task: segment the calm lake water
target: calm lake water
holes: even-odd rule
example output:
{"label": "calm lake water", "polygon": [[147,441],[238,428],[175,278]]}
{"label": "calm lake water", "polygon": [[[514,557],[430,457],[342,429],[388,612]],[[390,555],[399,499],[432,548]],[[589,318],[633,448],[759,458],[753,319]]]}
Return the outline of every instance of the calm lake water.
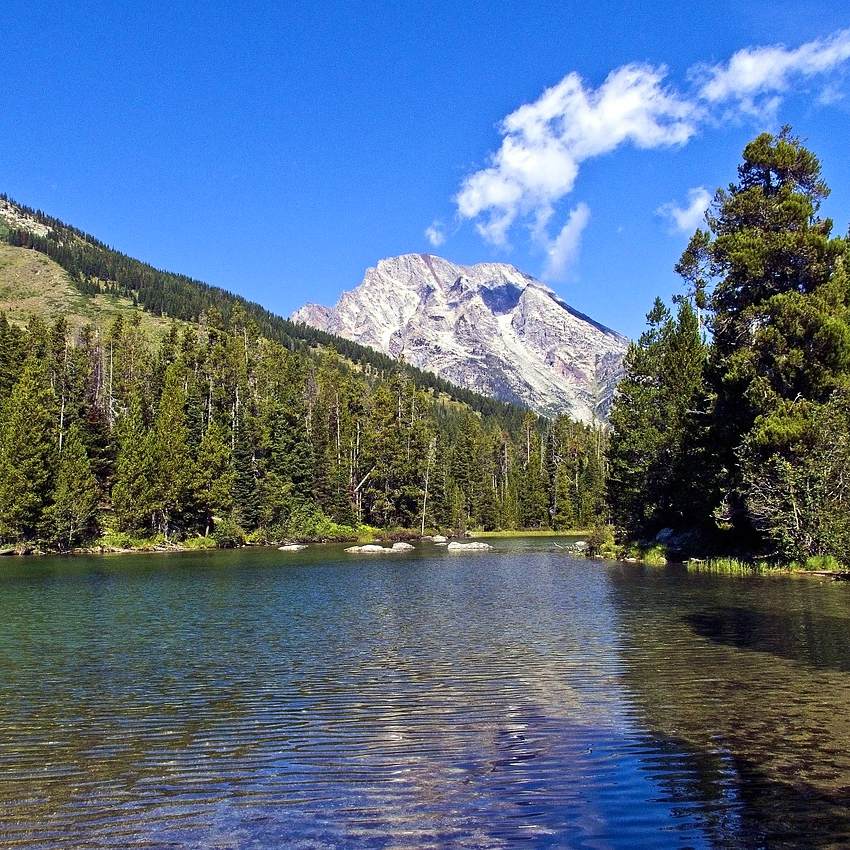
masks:
{"label": "calm lake water", "polygon": [[806,579],[690,576],[679,566],[656,569],[574,560],[544,539],[497,541],[497,552],[459,556],[425,544],[409,555],[380,559],[342,554],[341,547],[316,547],[296,555],[271,550],[14,561],[0,563],[0,843],[3,847],[380,848],[477,847],[639,848],[850,847],[850,585]]}

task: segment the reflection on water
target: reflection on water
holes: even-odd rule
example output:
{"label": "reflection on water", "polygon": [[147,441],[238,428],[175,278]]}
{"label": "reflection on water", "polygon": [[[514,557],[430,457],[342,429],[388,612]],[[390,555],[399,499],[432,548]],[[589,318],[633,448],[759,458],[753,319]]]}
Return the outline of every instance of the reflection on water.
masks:
{"label": "reflection on water", "polygon": [[463,558],[427,546],[393,561],[354,559],[329,546],[295,554],[261,551],[3,563],[0,586],[0,845],[14,847],[487,847],[664,848],[844,846],[850,839],[850,719],[847,712],[850,587],[766,578],[747,581],[571,560],[546,541],[500,542],[497,552]]}
{"label": "reflection on water", "polygon": [[637,723],[687,757],[691,766],[689,780],[670,790],[684,802],[701,809],[712,846],[783,847],[846,847],[850,841],[850,732],[848,658],[850,647],[850,593],[840,585],[816,581],[766,578],[741,579],[689,575],[674,568],[659,572],[614,568],[608,573],[612,597],[621,625],[620,653],[624,661],[623,687],[630,693]]}

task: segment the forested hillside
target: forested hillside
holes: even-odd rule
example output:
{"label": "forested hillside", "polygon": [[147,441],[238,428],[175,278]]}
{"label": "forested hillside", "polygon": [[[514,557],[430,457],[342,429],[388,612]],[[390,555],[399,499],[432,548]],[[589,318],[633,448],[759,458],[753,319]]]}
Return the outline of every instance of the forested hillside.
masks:
{"label": "forested hillside", "polygon": [[155,301],[174,318],[159,339],[142,324],[147,315],[132,309],[101,330],[90,324],[72,328],[62,316],[51,323],[36,315],[24,326],[0,317],[0,538],[6,545],[30,543],[65,549],[96,540],[119,546],[157,539],[206,545],[355,536],[366,529],[570,528],[595,523],[603,508],[604,432],[561,418],[551,421],[462,391],[359,346],[337,352],[335,339],[283,321],[220,290],[157,271],[122,256],[44,216],[24,210],[51,229],[52,236],[13,226],[5,234],[21,253],[38,246],[67,269],[80,293],[89,298],[117,297]]}
{"label": "forested hillside", "polygon": [[795,560],[812,565],[847,563],[850,544],[850,302],[848,239],[833,235],[833,222],[818,213],[829,192],[818,160],[787,128],[777,136],[762,134],[745,148],[737,182],[718,191],[706,216],[706,228],[697,230],[676,268],[689,288],[674,317],[659,300],[648,316],[648,329],[626,356],[626,370],[611,417],[609,499],[615,523],[627,537],[650,537],[664,527],[693,531],[697,547],[716,540],[732,550],[786,563]]}
{"label": "forested hillside", "polygon": [[[17,203],[0,193],[0,237],[10,245],[32,249],[49,257],[66,270],[73,285],[83,294],[94,297],[104,294],[125,297],[154,316],[194,322],[200,321],[213,308],[227,322],[236,310],[251,320],[260,335],[293,351],[319,346],[333,349],[345,358],[364,367],[386,373],[397,369],[399,364],[392,358],[366,346],[278,316],[257,304],[225,290],[176,273],[160,270],[111,248],[94,237],[38,210]],[[482,413],[512,416],[520,412],[516,406],[497,401],[457,386],[426,371],[405,364],[404,369],[419,386],[444,393]]]}

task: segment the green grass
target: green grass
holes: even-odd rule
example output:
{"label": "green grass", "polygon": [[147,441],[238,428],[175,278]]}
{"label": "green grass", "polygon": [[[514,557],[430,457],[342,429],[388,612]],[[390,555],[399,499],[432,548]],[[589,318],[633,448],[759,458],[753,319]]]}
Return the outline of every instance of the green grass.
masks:
{"label": "green grass", "polygon": [[789,568],[770,562],[762,562],[748,561],[732,557],[721,557],[701,561],[693,559],[687,562],[688,569],[700,572],[707,572],[721,574],[742,576],[775,574],[787,572]]}
{"label": "green grass", "polygon": [[93,544],[109,549],[125,549],[148,550],[164,545],[167,542],[163,535],[145,536],[139,536],[130,534],[125,532],[111,531],[107,531]]}
{"label": "green grass", "polygon": [[797,571],[812,571],[835,572],[840,572],[847,568],[832,555],[818,555],[816,556],[811,556],[801,563],[796,561],[791,564],[790,569]]}
{"label": "green grass", "polygon": [[128,319],[132,316],[139,316],[144,334],[157,343],[172,325],[172,320],[156,316],[137,307],[128,299],[104,293],[92,296],[84,294],[74,286],[65,270],[45,255],[27,249],[11,246],[0,241],[0,312],[5,313],[10,322],[25,325],[31,316],[36,315],[49,322],[61,316],[65,318],[72,329],[78,329],[89,323],[103,331],[107,330],[118,316]]}
{"label": "green grass", "polygon": [[184,549],[194,551],[213,549],[217,549],[218,545],[215,539],[210,536],[194,536],[186,539],[179,544]]}

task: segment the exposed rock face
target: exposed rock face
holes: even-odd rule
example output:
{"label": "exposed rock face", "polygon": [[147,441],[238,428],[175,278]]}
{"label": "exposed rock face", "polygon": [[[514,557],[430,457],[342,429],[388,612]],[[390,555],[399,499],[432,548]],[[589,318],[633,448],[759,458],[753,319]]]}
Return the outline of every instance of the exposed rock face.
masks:
{"label": "exposed rock face", "polygon": [[380,261],[376,267],[368,269],[361,285],[343,294],[335,308],[308,304],[293,313],[293,319],[375,348],[421,368],[428,369],[457,384],[503,400],[522,403],[544,414],[568,413],[583,422],[607,416],[628,340],[569,307],[549,287],[507,264],[489,262],[465,267],[429,254],[409,254]]}

